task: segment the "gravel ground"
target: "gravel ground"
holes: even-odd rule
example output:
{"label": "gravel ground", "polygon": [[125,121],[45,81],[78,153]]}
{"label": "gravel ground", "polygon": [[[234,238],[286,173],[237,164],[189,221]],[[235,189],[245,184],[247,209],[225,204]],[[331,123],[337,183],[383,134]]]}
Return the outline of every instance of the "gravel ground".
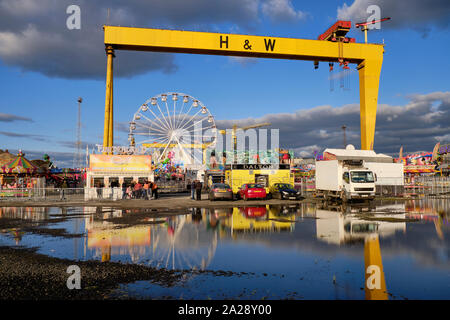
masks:
{"label": "gravel ground", "polygon": [[[34,300],[103,299],[121,283],[128,283],[141,280],[148,280],[163,286],[172,286],[182,279],[182,274],[169,270],[152,268],[138,265],[109,262],[86,261],[86,262],[54,258],[36,253],[34,249],[15,248],[0,246],[0,300]],[[71,274],[67,273],[67,268],[71,265],[76,265],[80,267],[81,273],[81,289],[68,290],[67,285],[67,280]]]}

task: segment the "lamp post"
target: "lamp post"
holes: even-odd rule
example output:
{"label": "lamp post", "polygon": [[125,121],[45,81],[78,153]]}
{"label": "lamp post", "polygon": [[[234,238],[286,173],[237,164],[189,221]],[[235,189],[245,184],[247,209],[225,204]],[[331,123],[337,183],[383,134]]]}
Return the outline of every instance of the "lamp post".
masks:
{"label": "lamp post", "polygon": [[344,125],[341,127],[343,131],[343,132],[344,149],[345,149],[347,144],[346,137],[346,128],[348,128]]}
{"label": "lamp post", "polygon": [[76,159],[74,167],[79,168],[81,168],[81,104],[83,100],[80,96],[77,100],[78,104],[78,110],[77,129],[77,134],[76,149],[77,147],[76,155]]}

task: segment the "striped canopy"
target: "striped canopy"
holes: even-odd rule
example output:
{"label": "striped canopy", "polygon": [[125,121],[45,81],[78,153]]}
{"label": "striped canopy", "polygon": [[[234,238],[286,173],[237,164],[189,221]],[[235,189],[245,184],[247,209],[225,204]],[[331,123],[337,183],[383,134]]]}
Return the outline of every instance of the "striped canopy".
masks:
{"label": "striped canopy", "polygon": [[33,165],[30,161],[25,158],[23,153],[20,151],[16,159],[15,159],[1,167],[3,173],[16,173],[20,174],[24,173],[31,174],[36,172],[37,168],[37,167]]}

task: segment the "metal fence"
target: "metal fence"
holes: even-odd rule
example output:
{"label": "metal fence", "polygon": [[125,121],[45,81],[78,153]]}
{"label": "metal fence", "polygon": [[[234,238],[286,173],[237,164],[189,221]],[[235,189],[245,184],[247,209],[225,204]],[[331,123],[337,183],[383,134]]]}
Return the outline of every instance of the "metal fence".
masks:
{"label": "metal fence", "polygon": [[156,182],[158,186],[158,192],[161,193],[169,193],[186,192],[188,191],[188,187],[186,181],[178,181],[174,180],[162,181],[158,180],[160,181],[156,181]]}
{"label": "metal fence", "polygon": [[33,188],[29,189],[25,188],[19,188],[15,189],[0,189],[0,201],[28,200],[32,201],[40,200],[38,201],[46,200],[50,201],[69,200],[75,201],[80,200],[80,201],[84,200],[84,188]]}
{"label": "metal fence", "polygon": [[[103,188],[95,190],[99,188],[91,188],[90,192],[95,192],[95,195],[86,198],[85,194],[87,191],[83,188],[34,188],[30,189],[24,188],[20,189],[0,189],[0,201],[28,200],[33,201],[41,200],[56,201],[66,200],[75,201],[82,201],[86,199],[107,199],[111,198],[118,199],[122,199],[122,190],[117,188],[116,192],[111,192],[112,188]],[[423,176],[411,178],[406,176],[404,185],[397,185],[385,184],[376,186],[377,194],[383,196],[409,196],[422,195],[442,197],[450,197],[450,177],[432,176]],[[158,193],[186,192],[189,188],[184,181],[158,181]],[[301,192],[303,196],[313,195],[315,191],[315,181],[313,177],[306,177],[296,180],[294,187]],[[285,181],[276,181],[272,179],[271,184],[278,183],[284,183]],[[248,183],[247,179],[240,181],[233,181],[236,183]]]}
{"label": "metal fence", "polygon": [[303,177],[299,178],[296,178],[294,186],[295,188],[296,189],[300,191],[302,196],[304,196],[313,195],[315,191],[315,178],[313,177]]}
{"label": "metal fence", "polygon": [[434,176],[420,176],[412,178],[406,177],[405,180],[405,194],[415,195],[416,194],[421,194],[433,196],[439,196],[450,195],[450,177]]}

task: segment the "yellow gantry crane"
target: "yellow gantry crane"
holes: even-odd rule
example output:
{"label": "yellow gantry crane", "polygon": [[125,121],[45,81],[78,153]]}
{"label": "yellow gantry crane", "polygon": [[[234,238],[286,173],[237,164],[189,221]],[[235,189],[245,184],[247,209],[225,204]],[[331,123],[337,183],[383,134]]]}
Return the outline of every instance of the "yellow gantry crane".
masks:
{"label": "yellow gantry crane", "polygon": [[232,34],[157,29],[104,26],[104,40],[107,58],[104,134],[103,139],[103,146],[107,148],[113,146],[113,61],[115,50],[125,50],[182,53],[269,58],[314,61],[316,66],[320,62],[339,62],[345,65],[356,64],[359,72],[360,99],[361,149],[368,150],[373,148],[379,82],[385,45],[375,44],[355,43],[342,35],[336,33],[340,30],[327,30],[331,36],[326,39],[317,40]]}

